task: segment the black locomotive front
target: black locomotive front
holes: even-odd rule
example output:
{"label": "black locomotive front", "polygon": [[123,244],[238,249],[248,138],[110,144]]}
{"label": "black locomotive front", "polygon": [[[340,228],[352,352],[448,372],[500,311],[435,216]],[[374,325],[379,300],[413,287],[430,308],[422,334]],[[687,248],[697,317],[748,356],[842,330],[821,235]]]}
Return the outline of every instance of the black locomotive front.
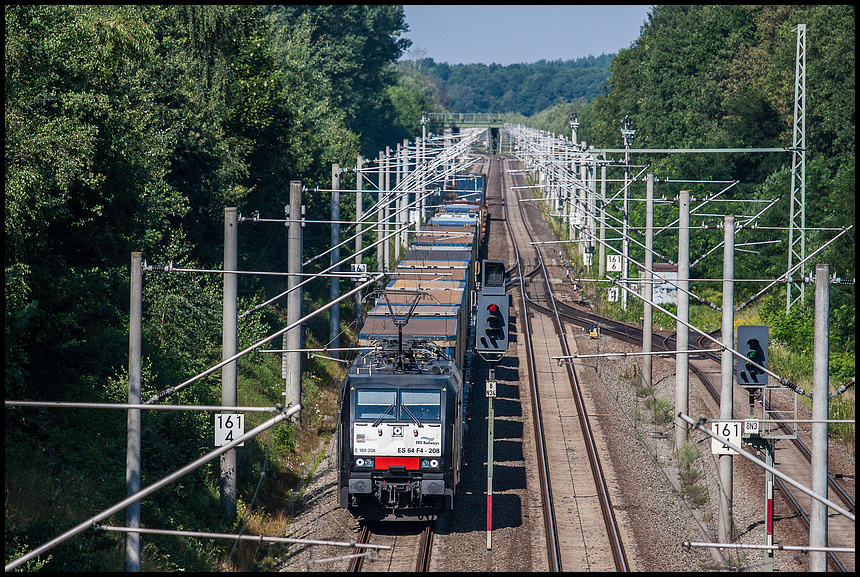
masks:
{"label": "black locomotive front", "polygon": [[453,361],[440,361],[411,370],[363,370],[360,358],[353,365],[342,389],[341,420],[338,433],[340,505],[364,519],[413,519],[429,516],[452,508],[460,467],[461,426],[460,417],[462,377]]}

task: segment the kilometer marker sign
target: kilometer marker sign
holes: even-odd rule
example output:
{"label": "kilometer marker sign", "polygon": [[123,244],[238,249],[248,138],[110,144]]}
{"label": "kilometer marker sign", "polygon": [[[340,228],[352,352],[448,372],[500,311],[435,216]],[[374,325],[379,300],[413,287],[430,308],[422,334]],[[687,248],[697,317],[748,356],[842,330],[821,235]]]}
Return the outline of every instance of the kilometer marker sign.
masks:
{"label": "kilometer marker sign", "polygon": [[[244,434],[244,415],[233,413],[221,413],[215,415],[215,447],[226,445]],[[237,446],[244,446],[243,442]]]}

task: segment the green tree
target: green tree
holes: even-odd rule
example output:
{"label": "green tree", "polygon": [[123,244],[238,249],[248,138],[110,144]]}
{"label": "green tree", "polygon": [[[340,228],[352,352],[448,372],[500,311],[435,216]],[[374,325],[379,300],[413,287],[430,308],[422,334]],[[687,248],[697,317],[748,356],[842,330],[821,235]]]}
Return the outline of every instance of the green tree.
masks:
{"label": "green tree", "polygon": [[394,125],[394,142],[398,142],[404,139],[414,139],[422,134],[421,116],[423,112],[433,113],[443,111],[435,96],[435,91],[431,84],[422,75],[415,73],[402,73],[397,84],[388,88],[388,95],[395,110]]}
{"label": "green tree", "polygon": [[152,103],[152,89],[144,71],[152,61],[153,37],[133,9],[113,7],[6,6],[6,18],[6,258],[7,264],[61,251],[69,265],[98,266],[135,242],[144,243],[165,219],[188,210],[184,199],[176,190],[165,186],[161,178],[173,135],[159,108]]}
{"label": "green tree", "polygon": [[[529,118],[528,125],[534,128],[545,130],[571,138],[571,129],[570,122],[572,117],[576,116],[578,121],[586,102],[581,98],[576,101],[558,104],[533,115]],[[581,130],[578,130],[578,141],[583,142]]]}
{"label": "green tree", "polygon": [[393,121],[393,111],[385,89],[397,83],[392,65],[412,43],[400,35],[408,30],[401,5],[280,5],[266,7],[265,13],[276,34],[276,53],[280,51],[278,44],[292,38],[294,30],[302,30],[309,35],[306,40],[314,49],[308,53],[308,64],[326,78],[330,87],[328,97],[333,107],[343,112],[347,127],[362,138],[362,154],[373,157],[379,149],[390,143],[387,132]]}
{"label": "green tree", "polygon": [[[153,61],[153,36],[135,8],[115,7],[6,6],[6,22],[6,223],[5,270],[30,271],[16,287],[28,298],[14,315],[18,320],[11,344],[32,351],[28,359],[14,359],[11,370],[29,377],[28,394],[49,399],[78,391],[75,385],[116,365],[125,346],[122,330],[122,287],[130,251],[150,248],[161,242],[169,219],[183,216],[188,209],[186,198],[162,179],[175,135],[166,116],[153,98],[155,87],[147,72]],[[60,379],[69,385],[57,391],[51,385]],[[22,318],[33,319],[24,327]]]}

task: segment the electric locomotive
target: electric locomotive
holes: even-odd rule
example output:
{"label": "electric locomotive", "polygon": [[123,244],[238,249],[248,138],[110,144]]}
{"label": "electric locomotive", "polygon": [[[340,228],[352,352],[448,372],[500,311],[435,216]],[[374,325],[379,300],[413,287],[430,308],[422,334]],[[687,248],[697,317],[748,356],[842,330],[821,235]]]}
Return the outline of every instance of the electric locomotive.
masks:
{"label": "electric locomotive", "polygon": [[338,429],[339,505],[367,520],[427,518],[453,508],[462,460],[465,405],[468,381],[464,374],[470,356],[467,352],[471,322],[471,292],[474,286],[474,265],[481,236],[483,214],[479,206],[444,208],[418,233],[369,313],[359,334],[359,345],[367,348],[353,361],[340,390],[341,411]]}
{"label": "electric locomotive", "polygon": [[342,426],[340,430],[340,505],[366,519],[421,518],[452,509],[456,485],[459,481],[462,442],[460,425],[463,388],[462,374],[453,359],[440,349],[428,342],[411,340],[406,342],[384,341],[375,350],[364,353],[352,364],[342,392]]}

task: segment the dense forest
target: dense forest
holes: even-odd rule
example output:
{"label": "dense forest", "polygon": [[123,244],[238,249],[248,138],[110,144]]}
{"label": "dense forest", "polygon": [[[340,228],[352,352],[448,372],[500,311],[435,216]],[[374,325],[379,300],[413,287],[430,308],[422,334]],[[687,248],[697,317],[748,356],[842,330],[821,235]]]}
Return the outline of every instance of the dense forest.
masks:
{"label": "dense forest", "polygon": [[[291,180],[328,189],[332,163],[353,167],[358,154],[373,156],[384,146],[419,135],[421,110],[506,112],[523,123],[569,135],[569,116],[579,115],[580,139],[599,147],[621,147],[620,120],[628,114],[636,131],[635,147],[783,147],[791,145],[796,23],[808,24],[807,226],[830,229],[855,224],[854,6],[655,6],[635,43],[617,55],[512,66],[452,66],[427,59],[397,62],[410,45],[401,5],[275,6],[5,6],[5,398],[126,403],[130,252],[142,251],[149,264],[212,269],[222,266],[224,206],[237,206],[244,215],[282,216]],[[5,557],[8,562],[125,496],[125,416],[124,411],[5,409]],[[146,274],[144,282],[144,397],[186,379],[221,360],[221,276]],[[304,366],[302,429],[285,424],[239,452],[240,514],[254,508],[254,519],[277,515],[337,410],[331,392],[337,369],[315,359]],[[650,163],[660,179],[740,179],[730,198],[781,199],[760,224],[783,228],[788,221],[790,154],[634,157],[634,163]],[[143,524],[154,527],[236,532],[242,519],[228,518],[219,503],[217,465],[210,464],[143,501]],[[212,449],[211,414],[153,412],[144,414],[143,487]],[[143,540],[143,570],[222,570],[231,547],[206,540],[153,537]],[[122,536],[89,531],[60,546],[28,569],[114,571],[123,566]],[[784,291],[764,298],[756,314],[803,365],[812,357],[812,306],[798,307],[786,316]],[[831,296],[831,378],[839,383],[854,376],[854,287],[834,285]],[[240,269],[286,270],[285,230],[251,223],[240,231]],[[275,355],[255,355],[239,362],[240,406],[278,403],[283,385]],[[784,243],[763,246],[741,258],[736,272],[752,278],[782,274],[786,263]],[[283,325],[282,302],[243,318],[238,329],[241,349]],[[840,277],[854,279],[854,231],[818,257]],[[220,404],[220,378],[215,375],[168,399],[173,404]],[[286,281],[241,278],[241,310],[281,291]],[[306,198],[309,218],[328,219],[331,196],[320,192]],[[328,228],[305,231],[305,259],[329,242]],[[328,285],[321,281],[303,296],[310,311],[328,300]],[[252,570],[266,555],[239,550],[231,567]],[[327,339],[327,317],[308,324],[308,344]],[[706,259],[695,273],[703,278],[721,277],[718,261]],[[807,254],[833,236],[834,232],[812,231],[807,238]],[[697,233],[694,251],[703,252],[722,232]],[[284,531],[284,517],[255,531]],[[266,478],[252,507],[253,491],[264,470]],[[341,209],[348,215],[355,200],[344,195]],[[632,224],[641,227],[645,217],[634,210]],[[673,195],[679,188],[667,186],[657,194]]]}
{"label": "dense forest", "polygon": [[[310,187],[330,188],[332,162],[352,168],[359,153],[375,156],[380,147],[420,134],[420,110],[434,108],[424,89],[397,71],[394,64],[409,44],[401,5],[279,6],[6,6],[5,11],[5,399],[127,402],[129,255],[140,250],[149,264],[191,268],[221,268],[224,208],[235,205],[242,214],[278,218],[287,202],[291,179]],[[125,416],[122,411],[7,409],[5,417],[6,561],[124,497]],[[201,371],[221,359],[221,275],[144,275],[144,398]],[[142,521],[150,526],[235,531],[219,505],[217,462],[145,501]],[[166,414],[144,415],[143,487],[211,449],[211,414]],[[49,561],[29,565],[47,570],[115,570],[122,566],[121,537],[104,533],[82,535],[54,550]],[[144,569],[209,569],[227,557],[226,552],[186,541],[154,538],[144,550]],[[240,269],[285,271],[285,227],[249,225],[240,233]],[[274,354],[240,362],[240,403],[273,406],[283,388]],[[301,436],[287,425],[240,455],[240,486],[248,489],[263,465],[267,441],[286,455]],[[284,315],[282,303],[244,318],[239,327],[240,349],[268,334]],[[220,378],[215,376],[168,399],[175,404],[220,404]],[[285,280],[264,281],[243,277],[240,281],[241,310],[284,288]],[[297,475],[286,462],[269,464],[270,490],[279,503]],[[330,194],[307,196],[308,219],[330,219]],[[307,227],[305,259],[329,241],[329,228]],[[316,295],[329,294],[323,285],[307,291],[308,308],[316,308]],[[308,392],[315,390],[314,363],[308,362]],[[346,197],[342,207],[347,213],[355,200]],[[314,413],[302,421],[318,428]]]}
{"label": "dense forest", "polygon": [[589,102],[599,95],[609,75],[609,66],[613,55],[603,54],[597,57],[590,56],[574,60],[540,61],[529,64],[498,65],[437,63],[431,58],[420,58],[401,63],[404,69],[421,74],[436,88],[435,96],[441,105],[448,110],[458,112],[516,113],[531,116],[554,105],[575,101]]}
{"label": "dense forest", "polygon": [[[658,6],[654,7],[636,43],[613,58],[607,91],[583,109],[581,137],[600,146],[623,147],[619,122],[626,114],[633,121],[636,148],[665,148],[792,147],[797,23],[806,23],[806,196],[807,256],[837,234],[834,229],[855,225],[855,10],[853,6]],[[633,163],[651,162],[656,178],[726,180],[741,182],[724,196],[726,200],[779,199],[775,206],[761,217],[757,225],[772,228],[752,241],[783,240],[738,253],[735,271],[738,278],[776,278],[786,270],[791,174],[791,154],[727,154],[634,156]],[[761,311],[762,324],[770,324],[775,341],[804,356],[812,351],[813,290],[806,288],[806,307],[793,307],[791,316],[785,317],[785,288],[769,294]],[[831,292],[831,377],[840,384],[854,376],[854,286],[833,285]],[[810,261],[805,271],[814,271],[814,263],[828,263],[834,277],[855,278],[855,235],[853,230]],[[721,240],[721,230],[694,234],[690,254],[702,254]],[[722,278],[722,259],[706,259],[690,273],[695,278]],[[715,187],[685,185],[701,198]],[[735,290],[744,299],[758,289],[748,284]],[[682,185],[660,187],[658,194],[673,196]],[[641,209],[630,214],[634,227],[645,222]],[[738,205],[736,215],[751,210]]]}

